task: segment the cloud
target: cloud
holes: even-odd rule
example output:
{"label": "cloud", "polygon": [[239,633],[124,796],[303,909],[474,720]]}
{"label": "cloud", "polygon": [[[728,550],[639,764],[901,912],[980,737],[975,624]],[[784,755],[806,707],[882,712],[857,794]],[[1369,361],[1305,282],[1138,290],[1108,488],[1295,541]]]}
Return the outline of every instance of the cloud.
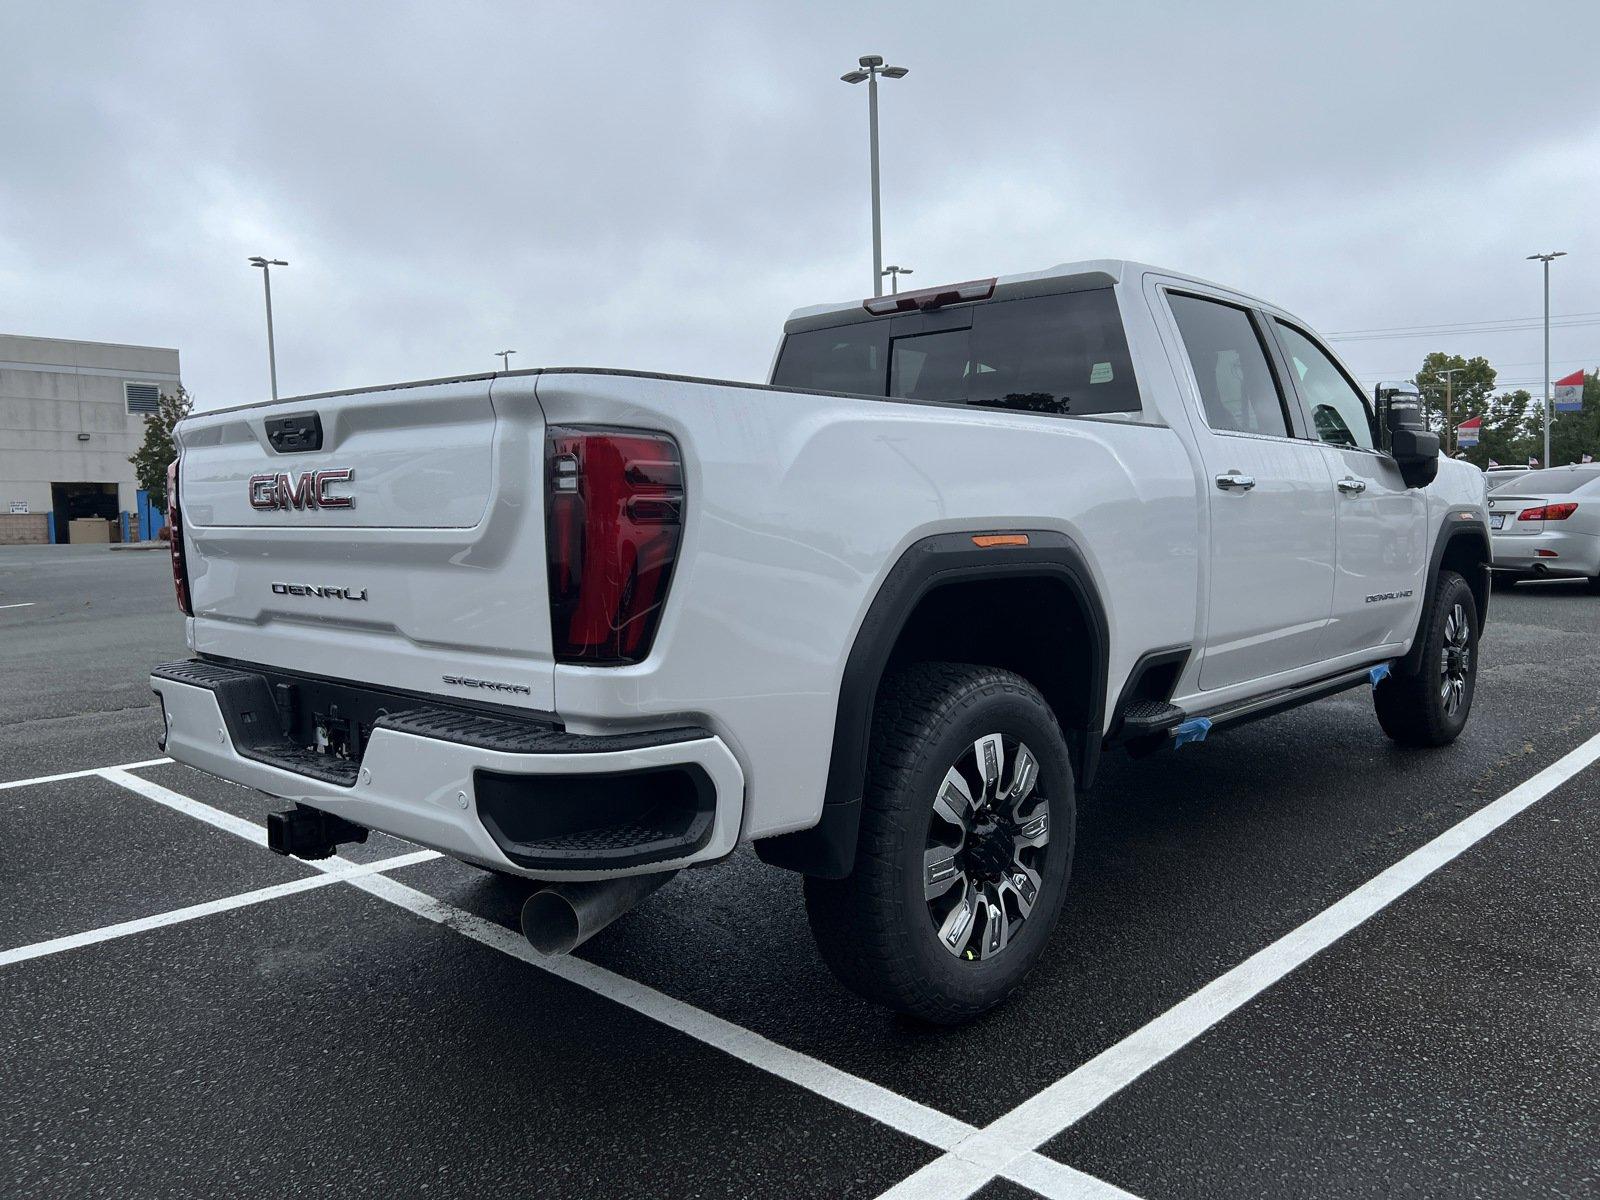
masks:
{"label": "cloud", "polygon": [[[512,345],[519,366],[583,363],[756,378],[766,370],[781,319],[794,306],[865,294],[869,280],[864,92],[836,78],[867,50],[910,65],[910,76],[883,86],[885,252],[928,284],[1105,255],[1148,258],[1265,294],[1327,330],[1528,315],[1538,311],[1537,279],[1521,256],[1547,244],[1567,249],[1557,311],[1600,310],[1585,264],[1600,252],[1586,216],[1600,150],[1600,84],[1548,55],[1600,32],[1591,4],[1343,5],[1338,13],[1278,4],[707,4],[491,4],[59,5],[0,14],[0,156],[0,330],[179,346],[187,380],[206,406],[250,401],[266,391],[260,283],[245,257],[266,252],[291,262],[274,276],[280,375],[286,394],[493,368],[493,351]],[[1394,342],[1340,346],[1362,374],[1436,346]],[[1535,359],[1535,341],[1519,333],[1461,349]],[[1559,333],[1557,357],[1587,353],[1594,340],[1583,327]]]}

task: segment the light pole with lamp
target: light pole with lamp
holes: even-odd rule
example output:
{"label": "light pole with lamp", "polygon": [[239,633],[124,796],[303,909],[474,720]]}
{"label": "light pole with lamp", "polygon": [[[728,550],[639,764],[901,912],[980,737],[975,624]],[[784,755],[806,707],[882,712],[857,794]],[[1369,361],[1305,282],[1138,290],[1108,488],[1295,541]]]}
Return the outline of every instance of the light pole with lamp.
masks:
{"label": "light pole with lamp", "polygon": [[274,401],[278,400],[278,391],[276,375],[275,352],[270,276],[270,267],[288,265],[286,261],[268,259],[262,256],[253,256],[248,259],[253,266],[263,270],[269,355],[269,367],[271,383],[271,394]]}
{"label": "light pole with lamp", "polygon": [[1543,455],[1540,465],[1544,468],[1550,467],[1552,413],[1550,383],[1550,316],[1549,293],[1549,268],[1552,260],[1565,256],[1566,252],[1557,251],[1543,254],[1535,254],[1527,256],[1528,261],[1538,260],[1543,263],[1544,323],[1544,382],[1543,425],[1544,432]]}
{"label": "light pole with lamp", "polygon": [[494,353],[503,359],[503,370],[509,372],[509,356],[518,352],[514,349],[507,349]]}
{"label": "light pole with lamp", "polygon": [[891,277],[891,295],[898,295],[898,277],[902,275],[908,275],[914,272],[912,268],[892,264],[883,268],[881,275]]}
{"label": "light pole with lamp", "polygon": [[892,79],[903,78],[908,72],[908,68],[885,65],[881,55],[863,55],[858,60],[861,69],[849,71],[841,77],[842,81],[853,84],[868,82],[872,229],[873,245],[873,297],[881,296],[882,263],[881,258],[881,233],[877,80],[879,75]]}

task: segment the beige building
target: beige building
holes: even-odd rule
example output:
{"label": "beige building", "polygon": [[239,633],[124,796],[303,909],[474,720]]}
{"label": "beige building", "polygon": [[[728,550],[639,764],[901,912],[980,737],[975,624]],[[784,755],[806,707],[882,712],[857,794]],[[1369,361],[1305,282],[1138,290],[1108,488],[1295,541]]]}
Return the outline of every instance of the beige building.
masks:
{"label": "beige building", "polygon": [[144,440],[144,415],[155,412],[161,393],[171,393],[180,381],[179,351],[171,349],[0,334],[0,544],[45,541],[52,529],[57,542],[69,541],[72,520],[90,518],[120,521],[121,513],[138,514],[137,485],[129,457]]}

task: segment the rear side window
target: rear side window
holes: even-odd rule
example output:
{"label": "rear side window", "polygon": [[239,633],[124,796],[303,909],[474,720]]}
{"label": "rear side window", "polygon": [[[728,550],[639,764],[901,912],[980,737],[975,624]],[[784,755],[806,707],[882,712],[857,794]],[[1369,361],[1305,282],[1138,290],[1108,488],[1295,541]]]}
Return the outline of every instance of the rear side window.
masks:
{"label": "rear side window", "polygon": [[776,385],[826,391],[844,391],[1062,415],[1140,412],[1141,405],[1119,311],[1111,289],[978,304],[967,311],[971,326],[949,328],[961,309],[938,312],[939,330],[924,332],[922,313],[791,335],[786,339],[773,380]]}
{"label": "rear side window", "polygon": [[1245,310],[1224,303],[1173,293],[1168,298],[1199,388],[1207,422],[1213,430],[1288,437],[1288,425],[1282,398],[1256,327]]}

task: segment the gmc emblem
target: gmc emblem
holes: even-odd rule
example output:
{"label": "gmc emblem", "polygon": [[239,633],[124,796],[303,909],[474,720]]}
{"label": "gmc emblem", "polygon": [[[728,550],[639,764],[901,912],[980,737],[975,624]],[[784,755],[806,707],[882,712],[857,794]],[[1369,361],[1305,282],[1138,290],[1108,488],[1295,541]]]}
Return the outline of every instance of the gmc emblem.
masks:
{"label": "gmc emblem", "polygon": [[329,495],[329,485],[350,481],[354,475],[351,467],[304,472],[297,477],[288,473],[256,474],[249,478],[249,497],[252,507],[259,510],[349,509],[354,507],[354,498],[348,495]]}

